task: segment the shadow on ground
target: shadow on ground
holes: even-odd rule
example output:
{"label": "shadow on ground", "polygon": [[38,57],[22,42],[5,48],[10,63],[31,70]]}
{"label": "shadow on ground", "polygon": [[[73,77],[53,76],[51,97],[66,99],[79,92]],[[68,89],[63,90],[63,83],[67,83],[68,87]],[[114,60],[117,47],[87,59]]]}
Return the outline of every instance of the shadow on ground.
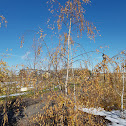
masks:
{"label": "shadow on ground", "polygon": [[24,107],[23,103],[19,102],[19,98],[17,101],[17,99],[13,99],[9,105],[9,103],[7,104],[1,105],[0,108],[0,126],[2,126],[4,121],[5,114],[7,113],[8,118],[8,122],[6,123],[5,124],[5,125],[10,126],[14,126],[14,123],[15,125],[18,118],[23,118],[24,117],[23,112],[23,107]]}

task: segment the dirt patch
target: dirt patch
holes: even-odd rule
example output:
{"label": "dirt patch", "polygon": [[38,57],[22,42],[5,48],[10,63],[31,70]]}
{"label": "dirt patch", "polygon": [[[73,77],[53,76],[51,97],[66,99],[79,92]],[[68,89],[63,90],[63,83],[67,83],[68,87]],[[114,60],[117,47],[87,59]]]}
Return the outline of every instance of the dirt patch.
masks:
{"label": "dirt patch", "polygon": [[[30,106],[38,104],[41,100],[41,99],[40,97],[35,99],[31,98],[24,98],[22,99],[21,97],[17,97],[13,99],[12,100],[12,101],[6,104],[4,104],[0,105],[0,126],[2,125],[5,113],[7,113],[8,119],[8,123],[5,124],[9,126],[17,125],[18,120],[22,119],[23,118],[24,118],[27,113],[26,114],[24,113],[25,109],[25,108],[29,108]],[[31,111],[33,111],[36,109],[31,109]]]}

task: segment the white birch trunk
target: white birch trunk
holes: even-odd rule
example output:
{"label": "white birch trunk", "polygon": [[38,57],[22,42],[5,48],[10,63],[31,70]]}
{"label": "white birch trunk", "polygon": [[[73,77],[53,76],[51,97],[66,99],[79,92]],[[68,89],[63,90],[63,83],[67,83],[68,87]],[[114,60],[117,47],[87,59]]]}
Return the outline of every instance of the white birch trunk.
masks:
{"label": "white birch trunk", "polygon": [[123,78],[122,76],[123,80],[123,85],[121,98],[121,110],[123,113],[123,103],[124,91],[124,80],[125,82],[124,78],[125,80],[124,75],[124,71],[125,67],[123,70]]}
{"label": "white birch trunk", "polygon": [[71,27],[71,17],[70,19],[69,31],[68,38],[68,53],[67,66],[67,73],[65,87],[65,93],[67,96],[68,92],[67,86],[69,74],[69,51],[70,43],[70,39]]}

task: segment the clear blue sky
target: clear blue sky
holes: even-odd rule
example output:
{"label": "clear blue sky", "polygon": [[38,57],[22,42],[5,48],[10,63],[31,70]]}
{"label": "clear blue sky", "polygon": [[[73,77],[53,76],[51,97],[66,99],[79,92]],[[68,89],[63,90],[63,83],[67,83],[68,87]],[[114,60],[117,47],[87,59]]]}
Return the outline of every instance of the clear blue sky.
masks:
{"label": "clear blue sky", "polygon": [[[14,65],[24,63],[24,60],[25,61],[23,57],[28,53],[30,46],[31,42],[32,44],[33,31],[36,31],[41,27],[47,35],[44,40],[49,44],[51,40],[50,39],[51,32],[50,31],[46,26],[46,22],[49,16],[51,16],[48,11],[47,5],[46,4],[46,0],[0,0],[0,15],[4,15],[5,16],[7,21],[8,21],[7,27],[4,27],[4,23],[0,29],[0,54],[4,52],[6,52],[6,48],[11,49],[13,50],[6,53],[12,53],[12,54],[11,58],[5,59],[8,63],[10,65]],[[111,57],[112,56],[118,53],[122,50],[126,49],[126,0],[92,0],[91,4],[86,6],[86,11],[85,18],[90,21],[94,23],[98,30],[100,30],[101,37],[97,35],[95,43],[89,39],[85,36],[81,39],[75,41],[79,42],[82,45],[86,51],[94,50],[98,47],[103,46],[107,46],[111,47],[104,52]],[[23,33],[27,33],[26,37],[25,38],[25,43],[23,48],[20,48],[20,41],[19,37],[21,37]]]}

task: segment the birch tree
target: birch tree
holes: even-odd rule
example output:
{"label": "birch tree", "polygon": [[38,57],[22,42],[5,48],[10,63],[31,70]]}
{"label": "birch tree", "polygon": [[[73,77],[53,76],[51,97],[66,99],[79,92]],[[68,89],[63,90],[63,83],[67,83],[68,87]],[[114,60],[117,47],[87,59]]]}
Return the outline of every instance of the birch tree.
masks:
{"label": "birch tree", "polygon": [[[78,38],[79,37],[83,35],[81,34],[85,31],[87,34],[89,38],[94,40],[95,38],[96,33],[98,33],[98,31],[94,25],[88,21],[87,22],[84,16],[85,16],[85,10],[84,6],[89,3],[90,3],[90,0],[66,0],[63,2],[58,1],[60,0],[52,0],[48,1],[51,3],[51,8],[48,10],[52,13],[55,14],[56,18],[57,18],[56,23],[57,21],[57,26],[59,31],[66,29],[67,39],[67,71],[66,79],[65,84],[65,93],[67,96],[68,92],[67,88],[68,82],[70,63],[70,46],[72,43],[72,38],[71,34],[74,29],[75,29],[75,32],[74,32]],[[63,27],[66,26],[65,28]]]}
{"label": "birch tree", "polygon": [[[120,97],[121,99],[120,98],[121,104],[121,110],[122,112],[123,113],[124,108],[124,101],[125,87],[125,76],[126,62],[126,54],[125,50],[123,51],[119,54],[114,56],[115,59],[115,56],[117,60],[120,60],[119,63],[116,64],[118,64],[115,70],[116,70],[116,71],[119,75],[115,78],[117,78],[119,82],[122,82],[122,84],[119,83],[118,87],[114,84],[115,85],[113,86],[118,88],[115,88],[116,92]],[[122,113],[122,116],[123,116],[123,114]]]}
{"label": "birch tree", "polygon": [[[124,103],[124,95],[125,91],[124,93],[125,89],[124,91],[125,85],[125,76],[126,62],[126,55],[125,51],[123,51],[120,53],[124,55],[124,56],[121,67],[122,67],[122,90],[120,95],[121,97],[121,110],[123,113],[124,107],[124,105],[123,107]],[[123,115],[122,114],[122,116],[123,116]]]}

